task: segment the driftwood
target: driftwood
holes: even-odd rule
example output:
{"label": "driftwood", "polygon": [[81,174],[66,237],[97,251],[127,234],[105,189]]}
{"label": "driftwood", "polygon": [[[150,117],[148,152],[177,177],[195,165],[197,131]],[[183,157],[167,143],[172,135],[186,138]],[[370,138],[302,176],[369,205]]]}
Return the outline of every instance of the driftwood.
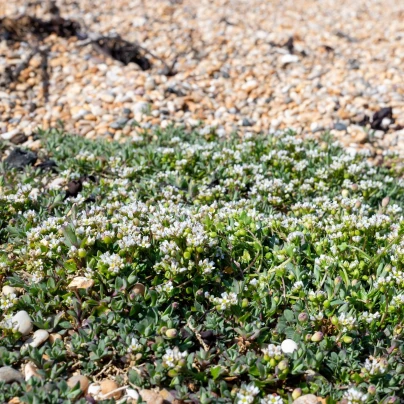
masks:
{"label": "driftwood", "polygon": [[[52,34],[65,38],[76,37],[81,40],[84,40],[94,36],[84,32],[80,24],[76,21],[62,18],[58,14],[58,9],[53,10],[54,15],[48,20],[43,20],[32,16],[24,15],[17,18],[13,18],[5,17],[0,20],[0,38],[10,41],[15,42],[41,43],[46,37]],[[143,71],[151,68],[151,63],[145,54],[153,55],[149,51],[135,43],[128,42],[119,36],[108,37],[102,36],[98,36],[97,40],[90,40],[96,50],[126,65],[130,63],[137,63]],[[28,66],[30,60],[38,51],[40,47],[31,45],[32,51],[26,60],[21,63],[9,78],[10,80],[14,80],[19,77],[20,72]],[[43,64],[46,65],[46,55],[42,52]],[[163,62],[166,69],[168,69],[168,73],[172,73],[173,69],[169,69],[167,64]]]}

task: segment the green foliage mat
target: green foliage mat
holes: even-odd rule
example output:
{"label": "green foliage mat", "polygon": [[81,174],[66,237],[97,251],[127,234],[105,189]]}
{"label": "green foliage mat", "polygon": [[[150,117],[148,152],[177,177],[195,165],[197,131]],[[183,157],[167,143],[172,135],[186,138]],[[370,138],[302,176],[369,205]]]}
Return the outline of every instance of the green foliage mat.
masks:
{"label": "green foliage mat", "polygon": [[[86,140],[54,131],[42,134],[43,150],[38,154],[42,161],[53,159],[58,166],[48,169],[31,167],[19,172],[2,164],[0,203],[0,284],[14,286],[17,293],[0,297],[0,365],[21,369],[26,362],[34,362],[40,376],[20,384],[0,384],[0,403],[19,396],[23,402],[58,403],[79,400],[80,390],[67,388],[66,379],[77,371],[94,381],[114,377],[120,386],[169,389],[179,402],[224,403],[288,403],[301,393],[314,393],[330,402],[393,402],[403,397],[404,368],[403,363],[404,257],[403,220],[404,183],[394,166],[396,160],[387,156],[389,167],[372,167],[363,156],[346,154],[339,145],[326,138],[320,142],[300,139],[290,132],[281,135],[243,139],[221,139],[211,129],[192,134],[171,128],[160,133],[146,134],[135,143],[120,144]],[[22,346],[24,341],[11,316],[24,309],[33,321],[34,329],[44,329],[63,337],[35,348]],[[290,353],[279,347],[286,338],[294,340],[287,343]]]}

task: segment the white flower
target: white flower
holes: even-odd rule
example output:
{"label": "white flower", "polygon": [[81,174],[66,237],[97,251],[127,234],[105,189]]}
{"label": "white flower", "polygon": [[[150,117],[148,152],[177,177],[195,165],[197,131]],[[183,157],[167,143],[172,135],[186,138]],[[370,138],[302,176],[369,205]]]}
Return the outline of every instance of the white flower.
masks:
{"label": "white flower", "polygon": [[185,358],[189,355],[186,351],[182,352],[179,351],[178,347],[173,348],[175,349],[167,349],[165,354],[164,354],[162,358],[165,365],[170,368],[174,368],[179,365],[182,365],[178,362],[182,359]]}
{"label": "white flower", "polygon": [[367,401],[368,397],[368,395],[363,393],[360,391],[354,388],[350,388],[345,392],[344,397],[348,402],[348,404],[362,403]]}
{"label": "white flower", "polygon": [[262,399],[260,400],[260,404],[283,404],[284,402],[282,398],[281,397],[274,394],[269,394]]}

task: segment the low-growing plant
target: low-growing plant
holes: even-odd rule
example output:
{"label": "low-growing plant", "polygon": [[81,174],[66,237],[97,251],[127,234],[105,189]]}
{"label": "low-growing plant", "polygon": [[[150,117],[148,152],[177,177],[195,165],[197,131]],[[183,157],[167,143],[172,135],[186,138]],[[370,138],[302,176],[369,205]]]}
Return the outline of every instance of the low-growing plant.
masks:
{"label": "low-growing plant", "polygon": [[[329,402],[393,402],[403,398],[404,368],[403,326],[404,296],[404,221],[403,217],[404,185],[395,157],[386,155],[387,165],[374,167],[363,154],[349,155],[326,135],[321,141],[299,139],[293,132],[250,138],[221,138],[210,127],[191,134],[172,127],[123,144],[87,140],[54,130],[40,135],[44,146],[40,158],[56,161],[56,171],[29,167],[20,172],[2,165],[0,203],[0,284],[15,287],[16,293],[1,296],[0,366],[18,367],[32,361],[42,376],[25,383],[0,384],[0,402],[19,397],[24,402],[72,402],[79,399],[80,391],[68,388],[65,381],[75,370],[95,380],[106,370],[123,384],[141,388],[168,388],[179,401],[209,403],[289,403],[302,394],[313,393]],[[21,309],[28,313],[36,329],[45,329],[62,337],[35,348],[21,349],[22,340],[11,319]],[[280,346],[285,339],[292,339],[298,347],[288,352]],[[64,190],[72,181],[81,185],[76,193]]]}

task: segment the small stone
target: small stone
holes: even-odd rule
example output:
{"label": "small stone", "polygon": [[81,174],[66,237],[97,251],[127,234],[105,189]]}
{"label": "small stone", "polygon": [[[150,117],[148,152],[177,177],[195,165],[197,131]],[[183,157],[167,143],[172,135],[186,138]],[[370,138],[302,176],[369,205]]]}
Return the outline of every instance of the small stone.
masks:
{"label": "small stone", "polygon": [[242,126],[246,127],[247,126],[251,126],[251,122],[246,118],[243,118],[242,121]]}
{"label": "small stone", "polygon": [[27,312],[25,311],[19,311],[12,317],[11,322],[12,324],[14,329],[19,332],[24,336],[25,336],[32,332],[33,326],[32,322]]}
{"label": "small stone", "polygon": [[138,102],[134,105],[133,110],[134,114],[141,115],[145,113],[149,107],[149,104],[146,102],[141,102],[143,101],[139,102]]}
{"label": "small stone", "polygon": [[145,389],[139,391],[142,400],[146,402],[146,404],[163,404],[163,397],[161,396],[157,393],[151,390]]}
{"label": "small stone", "polygon": [[66,181],[65,178],[59,177],[57,178],[56,178],[52,181],[49,183],[48,187],[51,189],[57,189],[61,187],[65,182]]}
{"label": "small stone", "polygon": [[120,387],[118,385],[115,381],[106,379],[101,382],[100,381],[101,393],[103,394],[105,398],[111,398],[118,399],[122,396],[122,391],[118,391],[113,394],[109,394]]}
{"label": "small stone", "polygon": [[133,288],[132,291],[133,293],[137,295],[141,295],[143,296],[145,292],[145,287],[144,285],[140,283],[136,283]]}
{"label": "small stone", "polygon": [[4,140],[10,140],[16,135],[19,133],[19,129],[15,129],[8,132],[1,134],[2,135],[0,137]]}
{"label": "small stone", "polygon": [[49,342],[52,344],[54,344],[56,340],[62,340],[62,336],[60,334],[56,333],[51,333],[49,336]]}
{"label": "small stone", "polygon": [[17,295],[17,289],[8,285],[4,285],[2,289],[2,294],[5,296],[9,296],[13,294]]}
{"label": "small stone", "polygon": [[151,91],[155,89],[156,88],[156,84],[154,79],[152,77],[148,77],[146,80],[145,84],[144,86],[146,91]]}
{"label": "small stone", "polygon": [[33,377],[42,378],[42,376],[38,373],[38,369],[36,365],[31,362],[30,362],[26,364],[24,368],[25,381],[27,381]]}
{"label": "small stone", "polygon": [[67,381],[67,383],[70,388],[74,388],[79,382],[80,385],[80,390],[84,393],[86,392],[89,386],[89,382],[88,378],[82,375],[77,375],[70,377]]}
{"label": "small stone", "polygon": [[102,94],[100,97],[100,99],[106,103],[113,103],[115,99],[115,97],[113,95],[109,94]]}
{"label": "small stone", "polygon": [[250,93],[250,92],[258,87],[258,81],[256,80],[249,80],[244,84],[243,84],[241,88],[242,90],[248,92],[246,93]]}
{"label": "small stone", "polygon": [[318,404],[318,397],[312,394],[307,394],[300,397],[293,401],[293,404]]}
{"label": "small stone", "polygon": [[288,54],[286,54],[282,56],[280,60],[282,65],[284,65],[284,66],[289,64],[298,62],[299,61],[299,57],[296,55]]}
{"label": "small stone", "polygon": [[282,342],[281,347],[281,349],[283,353],[290,354],[297,350],[298,348],[298,344],[297,346],[296,342],[291,339],[286,339]]}
{"label": "small stone", "polygon": [[49,333],[45,330],[38,329],[40,330],[35,331],[32,337],[28,339],[24,345],[22,346],[25,347],[30,346],[35,348],[38,347],[44,343],[49,337]]}
{"label": "small stone", "polygon": [[94,284],[94,280],[93,279],[89,279],[85,277],[75,277],[70,283],[68,286],[68,288],[72,290],[77,289],[87,289],[91,288]]}
{"label": "small stone", "polygon": [[6,383],[19,382],[23,382],[24,378],[22,374],[18,371],[9,366],[5,366],[0,368],[0,381],[2,381]]}
{"label": "small stone", "polygon": [[162,397],[164,401],[170,403],[174,402],[175,398],[167,389],[164,389],[159,392],[159,393],[161,397]]}
{"label": "small stone", "polygon": [[88,394],[97,399],[98,399],[101,392],[101,386],[97,383],[93,383],[89,385],[87,392]]}
{"label": "small stone", "polygon": [[343,131],[347,130],[347,125],[345,125],[345,124],[341,122],[337,122],[334,126],[334,129],[339,131]]}

